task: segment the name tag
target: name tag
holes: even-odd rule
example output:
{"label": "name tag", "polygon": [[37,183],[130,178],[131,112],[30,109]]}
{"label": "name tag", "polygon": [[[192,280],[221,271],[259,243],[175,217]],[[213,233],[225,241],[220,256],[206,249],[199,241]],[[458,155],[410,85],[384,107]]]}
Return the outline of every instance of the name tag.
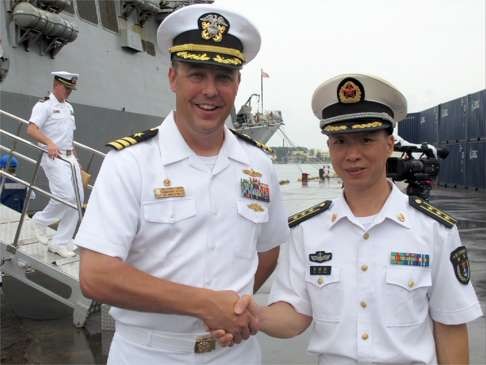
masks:
{"label": "name tag", "polygon": [[185,195],[185,191],[184,187],[180,186],[178,187],[157,188],[154,189],[154,195],[156,199],[160,199],[176,197],[184,197]]}
{"label": "name tag", "polygon": [[330,275],[332,267],[330,266],[310,266],[310,275]]}

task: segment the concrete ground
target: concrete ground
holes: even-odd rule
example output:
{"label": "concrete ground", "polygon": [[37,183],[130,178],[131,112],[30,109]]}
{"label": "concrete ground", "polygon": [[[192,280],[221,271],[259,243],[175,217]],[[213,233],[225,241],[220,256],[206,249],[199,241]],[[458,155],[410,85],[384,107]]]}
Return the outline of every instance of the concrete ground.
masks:
{"label": "concrete ground", "polygon": [[[69,315],[59,319],[47,320],[36,320],[20,318],[16,315],[10,303],[0,290],[1,302],[1,364],[101,364],[106,362],[107,342],[106,334],[101,333],[100,312],[90,317],[84,330],[73,328],[72,320]],[[468,250],[472,271],[472,279],[484,311],[486,314],[486,194],[468,191],[438,189],[433,191],[432,202],[458,219],[458,225],[462,239]],[[264,355],[264,364],[290,364],[316,364],[316,356],[306,353],[307,339],[310,332],[306,332],[300,336],[290,340],[273,339],[263,334],[258,334]],[[287,201],[304,202],[302,207],[294,207],[294,211],[327,198],[323,192],[331,191],[330,195],[336,195],[336,186],[310,187],[306,189],[291,186],[282,188]],[[486,364],[486,321],[483,317],[469,324],[471,364]],[[264,303],[269,289],[269,282],[257,296],[257,300]]]}

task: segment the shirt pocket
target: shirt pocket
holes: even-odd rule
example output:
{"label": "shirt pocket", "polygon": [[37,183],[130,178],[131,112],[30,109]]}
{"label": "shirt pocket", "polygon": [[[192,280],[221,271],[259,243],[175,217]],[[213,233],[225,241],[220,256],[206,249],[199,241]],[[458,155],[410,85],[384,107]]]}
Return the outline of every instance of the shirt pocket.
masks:
{"label": "shirt pocket", "polygon": [[256,253],[256,245],[261,229],[261,225],[269,220],[268,206],[266,203],[249,200],[237,200],[238,225],[234,228],[237,235],[235,247],[235,256],[248,259],[255,257]]}
{"label": "shirt pocket", "polygon": [[[307,271],[305,275],[305,279],[307,290],[310,298],[312,309],[313,319],[330,322],[339,322],[342,317],[342,309],[344,305],[343,296],[343,285],[341,279],[341,272],[340,267],[335,266],[331,266],[331,270],[330,275],[311,275],[311,267],[307,265]],[[321,265],[324,266],[329,266],[331,265]]]}
{"label": "shirt pocket", "polygon": [[196,209],[195,200],[191,198],[175,198],[171,199],[152,201],[143,203],[143,214],[144,218],[147,222],[154,223],[175,224],[179,222],[192,217],[196,215]]}
{"label": "shirt pocket", "polygon": [[398,326],[409,326],[423,323],[427,317],[428,313],[428,292],[432,284],[431,270],[422,268],[401,266],[386,268],[385,289],[385,301],[383,304],[385,316],[385,325],[389,327]]}

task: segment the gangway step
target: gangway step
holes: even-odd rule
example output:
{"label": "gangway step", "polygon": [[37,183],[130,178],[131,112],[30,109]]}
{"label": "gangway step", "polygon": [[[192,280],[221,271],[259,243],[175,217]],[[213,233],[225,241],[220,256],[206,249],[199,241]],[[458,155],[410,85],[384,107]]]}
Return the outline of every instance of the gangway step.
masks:
{"label": "gangway step", "polygon": [[[39,242],[35,236],[32,219],[25,217],[16,248],[13,244],[16,231],[20,221],[21,214],[0,203],[0,270],[10,276],[38,291],[73,309],[73,322],[76,327],[83,327],[90,313],[100,308],[95,302],[83,296],[79,283],[79,256],[68,258],[63,258],[48,251],[47,246]],[[17,298],[13,292],[4,287],[7,301],[14,303],[18,300],[25,300],[25,297]],[[49,238],[56,232],[48,227],[47,234]],[[32,302],[31,306],[36,306],[36,302]],[[7,280],[3,285],[9,285]],[[25,303],[21,303],[24,308]]]}

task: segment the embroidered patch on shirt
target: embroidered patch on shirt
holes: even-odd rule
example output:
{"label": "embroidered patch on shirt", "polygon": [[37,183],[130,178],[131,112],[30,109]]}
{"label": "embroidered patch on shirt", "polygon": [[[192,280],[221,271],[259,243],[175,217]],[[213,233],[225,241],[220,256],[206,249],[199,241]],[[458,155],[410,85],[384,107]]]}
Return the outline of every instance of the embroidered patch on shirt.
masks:
{"label": "embroidered patch on shirt", "polygon": [[310,275],[330,275],[332,267],[330,266],[310,266]]}
{"label": "embroidered patch on shirt", "polygon": [[461,246],[456,249],[450,254],[450,260],[453,266],[454,272],[459,282],[465,285],[469,283],[471,275],[469,262],[467,254],[466,246]]}
{"label": "embroidered patch on shirt", "polygon": [[259,178],[255,177],[251,177],[247,179],[242,178],[240,181],[241,191],[242,196],[250,199],[268,202],[270,201],[270,190],[269,185],[261,182]]}
{"label": "embroidered patch on shirt", "polygon": [[429,267],[430,259],[428,254],[412,253],[396,252],[392,252],[390,258],[390,264],[395,265],[413,266],[424,267]]}
{"label": "embroidered patch on shirt", "polygon": [[313,254],[309,254],[309,260],[312,262],[320,263],[324,262],[329,261],[332,259],[332,254],[330,251],[329,253],[324,251],[317,251]]}

